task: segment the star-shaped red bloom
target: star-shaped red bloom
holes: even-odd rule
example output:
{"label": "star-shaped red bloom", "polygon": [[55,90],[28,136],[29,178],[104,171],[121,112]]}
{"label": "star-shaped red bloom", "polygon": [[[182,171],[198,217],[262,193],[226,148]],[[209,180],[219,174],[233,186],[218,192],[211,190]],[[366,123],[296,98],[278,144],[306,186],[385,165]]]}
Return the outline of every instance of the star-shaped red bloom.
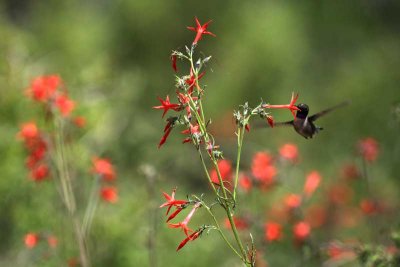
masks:
{"label": "star-shaped red bloom", "polygon": [[189,233],[194,231],[192,230],[188,227],[188,222],[189,224],[190,220],[194,214],[198,207],[199,208],[201,204],[202,203],[196,203],[189,214],[187,216],[183,221],[175,224],[168,223],[169,227],[174,228],[182,228],[182,229],[187,237],[189,237]]}
{"label": "star-shaped red bloom", "polygon": [[185,80],[185,83],[189,85],[189,88],[188,93],[191,95],[193,91],[193,89],[196,84],[196,80],[199,80],[204,76],[205,72],[202,72],[202,73],[198,75],[197,79],[193,72],[192,68],[190,71],[190,76],[189,78]]}
{"label": "star-shaped red bloom", "polygon": [[162,117],[164,117],[168,110],[171,109],[175,111],[180,111],[180,104],[178,104],[170,103],[169,97],[168,94],[165,100],[164,100],[159,97],[158,98],[161,103],[161,106],[155,106],[152,108],[157,109],[163,109],[164,111]]}
{"label": "star-shaped red bloom", "polygon": [[170,210],[173,206],[177,207],[181,207],[181,205],[185,204],[189,201],[183,200],[176,200],[175,197],[176,188],[174,189],[173,190],[171,196],[164,192],[163,193],[164,196],[167,201],[160,206],[160,208],[168,206],[168,208],[166,214],[167,215],[168,215]]}
{"label": "star-shaped red bloom", "polygon": [[299,96],[298,94],[294,95],[296,94],[292,93],[291,100],[289,106],[290,111],[291,111],[294,117],[296,116],[295,111],[299,110],[299,109],[295,104]]}
{"label": "star-shaped red bloom", "polygon": [[197,33],[195,38],[192,44],[197,44],[197,42],[201,39],[203,34],[207,34],[216,37],[216,35],[208,31],[207,32],[207,28],[212,21],[212,20],[209,21],[202,25],[201,24],[197,18],[198,17],[195,17],[196,23],[196,27],[187,27],[189,30],[194,31]]}

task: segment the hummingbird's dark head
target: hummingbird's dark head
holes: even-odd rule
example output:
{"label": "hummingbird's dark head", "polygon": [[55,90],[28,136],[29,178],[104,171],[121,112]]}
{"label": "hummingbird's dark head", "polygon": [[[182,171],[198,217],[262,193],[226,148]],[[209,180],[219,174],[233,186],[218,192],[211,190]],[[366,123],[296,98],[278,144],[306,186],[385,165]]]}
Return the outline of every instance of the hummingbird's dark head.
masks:
{"label": "hummingbird's dark head", "polygon": [[301,118],[306,118],[309,112],[309,108],[307,104],[301,103],[296,106],[301,110],[297,110],[296,117]]}

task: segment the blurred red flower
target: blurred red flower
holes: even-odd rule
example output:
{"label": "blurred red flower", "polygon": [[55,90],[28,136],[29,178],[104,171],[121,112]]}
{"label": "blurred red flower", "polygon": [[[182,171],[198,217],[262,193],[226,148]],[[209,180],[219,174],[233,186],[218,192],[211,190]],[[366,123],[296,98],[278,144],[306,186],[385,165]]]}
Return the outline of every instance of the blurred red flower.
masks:
{"label": "blurred red flower", "polygon": [[358,170],[356,165],[351,163],[352,164],[346,164],[342,167],[341,172],[341,176],[346,179],[349,180],[353,180],[359,178],[360,176],[359,170]]}
{"label": "blurred red flower", "polygon": [[267,222],[264,226],[264,234],[265,240],[266,240],[270,242],[280,240],[282,236],[282,227],[279,223],[273,222]]}
{"label": "blurred red flower", "polygon": [[58,239],[53,235],[49,235],[47,238],[47,242],[50,247],[53,248],[57,247],[58,243]]}
{"label": "blurred red flower", "polygon": [[17,136],[25,141],[31,139],[35,139],[39,137],[39,131],[35,122],[25,122],[27,123],[23,123],[20,127],[20,130],[17,135]]}
{"label": "blurred red flower", "polygon": [[279,151],[280,155],[282,158],[292,162],[297,162],[298,158],[298,149],[297,145],[291,143],[287,143],[280,147]]}
{"label": "blurred red flower", "polygon": [[304,185],[304,192],[307,197],[310,197],[318,187],[320,183],[321,179],[321,176],[318,171],[312,171],[307,175],[305,184]]}
{"label": "blurred red flower", "polygon": [[31,177],[34,181],[38,182],[43,180],[49,176],[49,169],[47,165],[43,163],[42,163],[32,168],[30,173]]}
{"label": "blurred red flower", "polygon": [[39,240],[39,238],[38,234],[31,232],[27,234],[26,234],[24,238],[24,242],[26,247],[30,249],[34,248],[37,244]]}
{"label": "blurred red flower", "polygon": [[290,210],[298,208],[301,204],[302,201],[301,196],[300,196],[296,194],[290,194],[285,197],[284,202],[287,208]]}
{"label": "blurred red flower", "polygon": [[375,161],[376,160],[379,153],[379,145],[375,138],[369,137],[366,138],[359,141],[357,146],[358,152],[366,161],[371,162]]}
{"label": "blurred red flower", "polygon": [[268,152],[259,152],[254,155],[252,162],[252,166],[251,167],[253,176],[258,180],[265,185],[269,185],[272,184],[277,173],[277,169],[274,165],[273,158]]}
{"label": "blurred red flower", "polygon": [[239,176],[239,184],[240,188],[242,188],[244,192],[250,192],[252,188],[252,182],[251,178],[247,175],[243,173],[240,173]]}
{"label": "blurred red flower", "polygon": [[311,227],[310,226],[307,222],[303,221],[300,221],[293,226],[293,232],[294,236],[297,241],[302,241],[306,240],[309,236],[311,231]]}
{"label": "blurred red flower", "polygon": [[360,207],[362,212],[366,215],[372,215],[376,214],[379,210],[378,204],[374,201],[369,199],[362,199],[360,203]]}
{"label": "blurred red flower", "polygon": [[[238,217],[234,217],[233,220],[237,229],[240,230],[244,230],[248,228],[248,224],[246,220],[243,218]],[[225,218],[224,225],[227,229],[231,229],[231,225],[229,219],[227,218]]]}
{"label": "blurred red flower", "polygon": [[97,174],[101,176],[104,180],[109,181],[111,181],[115,179],[115,173],[114,168],[110,161],[108,159],[100,158],[95,157],[95,158],[92,159],[93,165],[92,172]]}
{"label": "blurred red flower", "polygon": [[31,87],[27,90],[30,97],[36,101],[45,102],[51,98],[54,94],[56,90],[61,84],[62,83],[61,78],[57,75],[50,75],[46,76],[40,76],[34,79],[31,83]]}
{"label": "blurred red flower", "polygon": [[75,107],[75,102],[70,99],[67,95],[63,94],[57,96],[55,101],[55,105],[59,110],[62,116],[67,117],[68,117]]}
{"label": "blurred red flower", "polygon": [[320,227],[326,223],[327,221],[327,213],[326,208],[321,205],[317,204],[315,204],[311,206],[305,211],[305,221],[307,221],[310,225],[311,227],[316,228]]}
{"label": "blurred red flower", "polygon": [[115,204],[118,200],[118,191],[116,187],[112,186],[105,186],[101,188],[100,193],[102,199],[107,202]]}
{"label": "blurred red flower", "polygon": [[85,127],[86,123],[86,119],[85,118],[81,116],[78,116],[73,119],[73,123],[78,127],[81,128]]}
{"label": "blurred red flower", "polygon": [[342,184],[338,184],[330,187],[329,192],[328,192],[330,200],[335,204],[339,205],[349,203],[351,200],[353,196],[353,190],[349,187],[346,185]]}
{"label": "blurred red flower", "polygon": [[[218,168],[220,172],[222,180],[225,181],[231,181],[232,179],[232,166],[230,161],[225,159],[218,161]],[[210,176],[213,183],[218,184],[219,184],[219,180],[218,178],[217,171],[214,169],[213,168],[210,172]]]}

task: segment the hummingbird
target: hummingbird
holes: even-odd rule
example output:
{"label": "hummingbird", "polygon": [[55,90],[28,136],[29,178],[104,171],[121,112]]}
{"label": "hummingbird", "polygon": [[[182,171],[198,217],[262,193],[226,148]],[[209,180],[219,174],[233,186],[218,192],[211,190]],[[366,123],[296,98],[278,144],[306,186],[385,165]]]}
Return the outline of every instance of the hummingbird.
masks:
{"label": "hummingbird", "polygon": [[309,108],[307,104],[301,103],[296,106],[300,109],[296,113],[294,120],[283,122],[278,122],[273,125],[275,126],[293,126],[296,132],[302,136],[307,139],[311,138],[321,130],[323,130],[323,128],[315,125],[314,123],[317,119],[338,108],[343,107],[349,104],[349,101],[345,101],[337,105],[321,111],[313,115],[308,116]]}

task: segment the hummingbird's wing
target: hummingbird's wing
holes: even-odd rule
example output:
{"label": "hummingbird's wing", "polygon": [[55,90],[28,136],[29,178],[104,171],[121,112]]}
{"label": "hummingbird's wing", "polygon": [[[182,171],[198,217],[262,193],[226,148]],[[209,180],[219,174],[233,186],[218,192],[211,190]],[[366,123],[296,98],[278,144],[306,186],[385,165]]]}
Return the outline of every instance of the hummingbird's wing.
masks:
{"label": "hummingbird's wing", "polygon": [[312,121],[316,121],[319,117],[323,116],[332,111],[338,108],[346,106],[350,104],[350,101],[345,101],[341,103],[332,107],[319,112],[311,116],[309,116],[309,120]]}

